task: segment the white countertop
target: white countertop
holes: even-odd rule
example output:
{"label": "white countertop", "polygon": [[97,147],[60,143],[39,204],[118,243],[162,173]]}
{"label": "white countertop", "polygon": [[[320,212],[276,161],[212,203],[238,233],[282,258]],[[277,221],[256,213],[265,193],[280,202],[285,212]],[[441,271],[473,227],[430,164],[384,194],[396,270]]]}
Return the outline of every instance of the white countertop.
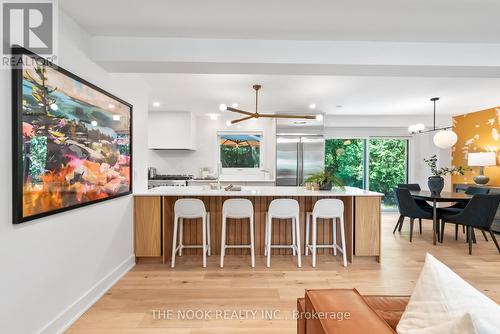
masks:
{"label": "white countertop", "polygon": [[334,197],[351,196],[383,196],[383,194],[352,187],[347,187],[343,190],[337,189],[330,191],[319,191],[307,190],[303,187],[271,186],[243,186],[241,191],[212,190],[209,185],[204,186],[168,187],[158,187],[145,191],[133,193],[136,196],[300,196],[330,196]]}
{"label": "white countertop", "polygon": [[[251,179],[233,178],[223,179],[221,178],[220,182],[223,183],[230,183],[232,182],[237,183],[241,182],[252,183],[273,183],[276,181],[273,179]],[[190,179],[192,180],[188,180],[188,182],[193,183],[217,183],[217,179]]]}

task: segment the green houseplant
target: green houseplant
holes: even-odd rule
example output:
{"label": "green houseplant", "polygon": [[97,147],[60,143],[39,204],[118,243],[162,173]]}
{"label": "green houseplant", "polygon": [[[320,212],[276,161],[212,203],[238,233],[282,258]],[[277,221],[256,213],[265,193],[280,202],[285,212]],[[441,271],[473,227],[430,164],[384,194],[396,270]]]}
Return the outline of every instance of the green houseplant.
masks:
{"label": "green houseplant", "polygon": [[343,189],[344,189],[344,184],[342,180],[334,175],[330,172],[326,170],[322,171],[318,172],[311,175],[305,180],[305,182],[318,184],[320,190],[331,190],[333,186],[334,187],[339,187]]}
{"label": "green houseplant", "polygon": [[461,166],[450,168],[445,167],[437,168],[437,162],[438,160],[436,155],[432,155],[430,159],[423,159],[431,169],[431,175],[428,179],[428,186],[430,191],[434,194],[439,195],[444,187],[444,176],[449,175],[464,175],[465,171],[470,170],[470,168],[465,168]]}

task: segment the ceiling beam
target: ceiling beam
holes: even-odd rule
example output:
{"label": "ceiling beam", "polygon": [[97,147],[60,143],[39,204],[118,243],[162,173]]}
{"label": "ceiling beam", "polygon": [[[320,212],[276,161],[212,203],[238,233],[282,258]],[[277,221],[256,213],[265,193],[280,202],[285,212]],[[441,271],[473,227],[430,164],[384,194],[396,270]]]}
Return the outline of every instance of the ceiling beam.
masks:
{"label": "ceiling beam", "polygon": [[381,42],[347,42],[268,40],[166,38],[119,37],[96,36],[91,38],[91,58],[109,71],[116,72],[154,73],[210,73],[233,74],[266,74],[384,76],[460,77],[500,77],[500,44],[446,43],[403,43]]}

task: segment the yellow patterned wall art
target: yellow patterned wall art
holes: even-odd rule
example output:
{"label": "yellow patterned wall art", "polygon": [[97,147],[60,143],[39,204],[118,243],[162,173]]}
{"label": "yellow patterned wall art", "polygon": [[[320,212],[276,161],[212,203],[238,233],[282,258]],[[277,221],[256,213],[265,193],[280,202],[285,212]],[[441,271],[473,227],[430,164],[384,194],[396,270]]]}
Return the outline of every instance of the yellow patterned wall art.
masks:
{"label": "yellow patterned wall art", "polygon": [[[452,166],[467,166],[467,153],[492,151],[496,152],[500,151],[500,107],[497,107],[453,117],[453,130],[458,136],[457,144],[452,149]],[[472,167],[472,171],[468,171],[464,176],[454,175],[452,178],[452,184],[474,184],[473,177],[479,173],[479,167]],[[498,164],[498,154],[497,157],[497,166],[485,167],[485,175],[491,178],[488,185],[493,186],[500,186],[500,167]]]}

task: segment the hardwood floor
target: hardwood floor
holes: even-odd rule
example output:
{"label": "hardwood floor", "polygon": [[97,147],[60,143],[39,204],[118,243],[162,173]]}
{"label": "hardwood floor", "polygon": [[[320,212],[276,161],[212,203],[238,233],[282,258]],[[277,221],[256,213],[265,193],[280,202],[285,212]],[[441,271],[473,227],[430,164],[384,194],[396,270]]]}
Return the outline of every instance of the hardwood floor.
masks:
{"label": "hardwood floor", "polygon": [[[459,241],[454,241],[454,228],[448,226],[443,244],[432,246],[432,229],[430,221],[424,221],[424,233],[420,236],[416,226],[413,242],[409,242],[409,223],[407,219],[401,233],[391,234],[397,219],[397,214],[384,213],[383,220],[381,264],[369,259],[357,260],[347,268],[341,267],[341,256],[318,255],[318,266],[314,270],[310,265],[310,257],[303,259],[303,267],[298,269],[292,256],[278,255],[272,257],[272,269],[265,268],[265,258],[258,256],[256,268],[251,269],[249,256],[226,255],[224,269],[219,269],[219,256],[210,257],[205,271],[201,267],[201,256],[185,256],[178,258],[176,269],[171,269],[168,265],[154,264],[139,264],[112,288],[69,329],[67,333],[172,333],[183,334],[220,333],[295,333],[296,325],[292,312],[296,309],[296,298],[304,295],[305,288],[356,288],[363,294],[384,294],[407,295],[411,293],[422,266],[426,252],[430,252],[477,288],[496,301],[500,302],[500,256],[491,240],[487,243],[479,232],[472,256],[468,255],[464,235],[459,234]],[[209,310],[207,319],[195,320],[179,319],[178,311],[183,311],[186,316],[192,315],[186,310]],[[257,312],[236,317],[232,310],[245,310]],[[221,320],[221,309],[228,312],[224,317],[230,320]],[[266,316],[261,310],[270,310]],[[156,310],[165,310],[162,315]]]}

